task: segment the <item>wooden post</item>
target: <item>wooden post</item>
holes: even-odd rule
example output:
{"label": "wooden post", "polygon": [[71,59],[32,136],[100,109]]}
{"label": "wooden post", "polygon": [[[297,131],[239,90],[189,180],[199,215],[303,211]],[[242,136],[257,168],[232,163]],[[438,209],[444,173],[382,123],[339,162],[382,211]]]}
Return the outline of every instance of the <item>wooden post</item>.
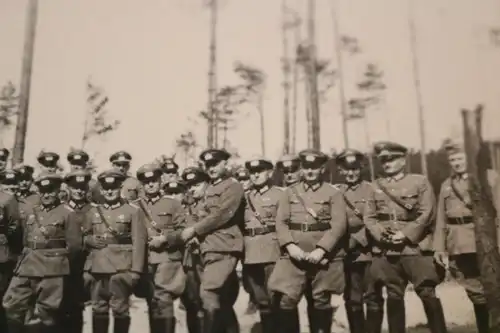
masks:
{"label": "wooden post", "polygon": [[471,198],[475,227],[478,262],[481,275],[481,281],[483,285],[491,317],[491,332],[500,332],[500,254],[498,248],[496,217],[496,212],[492,194],[492,189],[488,181],[487,168],[486,163],[489,151],[487,145],[483,143],[481,130],[482,120],[482,105],[478,105],[475,110],[462,110],[464,130],[465,148],[467,158],[469,178],[469,190]]}
{"label": "wooden post", "polygon": [[30,97],[31,79],[34,51],[37,20],[38,6],[38,0],[30,0],[28,3],[27,11],[24,46],[22,64],[19,109],[17,120],[13,153],[12,160],[13,165],[19,163],[23,162],[28,124],[29,105]]}

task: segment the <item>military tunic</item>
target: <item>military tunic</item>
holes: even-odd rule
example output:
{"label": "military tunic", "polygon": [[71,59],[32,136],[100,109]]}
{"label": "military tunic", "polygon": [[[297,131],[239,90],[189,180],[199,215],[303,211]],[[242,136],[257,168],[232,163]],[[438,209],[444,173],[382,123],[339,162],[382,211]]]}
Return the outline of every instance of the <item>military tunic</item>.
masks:
{"label": "military tunic", "polygon": [[[173,301],[181,295],[185,288],[185,275],[182,266],[182,259],[183,257],[182,246],[178,236],[182,228],[185,227],[185,220],[183,208],[180,202],[171,198],[159,196],[151,199],[142,199],[134,204],[147,211],[145,220],[149,237],[153,237],[164,234],[167,238],[167,242],[159,248],[149,248],[148,256],[149,268],[149,274],[148,279],[149,285],[147,299],[151,312],[152,318],[173,318],[174,314]],[[152,220],[148,219],[147,215],[151,216]]]}
{"label": "military tunic", "polygon": [[369,309],[380,310],[383,306],[382,289],[376,290],[370,271],[372,257],[369,239],[363,220],[365,210],[366,198],[372,196],[374,190],[372,186],[369,182],[363,181],[362,182],[351,186],[343,184],[337,186],[343,193],[346,202],[349,237],[349,245],[344,263],[346,284],[344,292],[344,299],[347,307],[355,311],[363,311],[365,302]]}
{"label": "military tunic", "polygon": [[286,310],[295,309],[307,288],[312,288],[312,300],[315,309],[331,309],[330,301],[332,293],[338,295],[342,294],[344,287],[343,261],[347,237],[347,228],[346,209],[341,192],[328,183],[317,184],[312,187],[300,182],[286,189],[280,198],[276,222],[277,235],[280,246],[284,248],[289,244],[293,243],[306,252],[310,252],[317,248],[323,248],[326,252],[326,262],[316,265],[305,262],[298,262],[285,255],[279,259],[268,283],[268,287],[271,291],[282,295],[279,307]]}
{"label": "military tunic", "polygon": [[[33,310],[34,318],[39,318],[44,325],[50,326],[54,325],[56,316],[63,297],[64,277],[70,275],[70,263],[72,259],[82,248],[82,235],[81,230],[75,221],[73,211],[63,204],[51,207],[35,206],[28,214],[23,224],[24,249],[15,269],[13,278],[3,301],[8,318],[23,323],[28,310]],[[34,298],[34,309],[30,308]]]}
{"label": "military tunic", "polygon": [[472,214],[471,200],[468,190],[468,181],[467,177],[454,176],[447,179],[443,182],[439,195],[437,212],[436,225],[433,241],[435,251],[448,253],[450,257],[450,271],[453,276],[466,290],[468,296],[474,304],[485,304],[486,300],[484,294],[484,290],[479,278],[480,278],[479,266],[477,260],[474,220]]}
{"label": "military tunic", "polygon": [[[406,287],[409,281],[414,285],[416,293],[421,297],[435,298],[435,287],[443,278],[437,270],[434,264],[431,241],[433,229],[433,219],[435,212],[435,198],[430,183],[424,176],[417,174],[407,174],[392,178],[381,178],[373,184],[375,190],[367,200],[365,215],[365,224],[374,240],[373,250],[372,273],[377,284],[381,284],[387,287],[388,299],[403,300],[405,294]],[[383,233],[390,228],[394,231],[401,231],[408,241],[397,245],[383,242]],[[379,184],[381,185],[407,208],[402,207],[385,193]]]}
{"label": "military tunic", "polygon": [[275,186],[269,187],[267,185],[261,189],[251,189],[246,195],[244,239],[245,243],[243,268],[248,282],[249,293],[253,296],[261,314],[268,314],[271,310],[271,297],[267,287],[267,283],[276,263],[280,256],[280,247],[277,239],[275,222],[277,214],[279,199],[285,189]]}
{"label": "military tunic", "polygon": [[193,225],[195,233],[200,240],[200,246],[203,262],[203,271],[201,285],[201,296],[205,310],[211,312],[224,308],[230,308],[236,300],[239,288],[239,283],[235,268],[243,250],[243,236],[241,230],[241,223],[243,219],[244,209],[243,190],[242,185],[233,178],[224,178],[211,183],[205,193],[205,208],[208,214]]}
{"label": "military tunic", "polygon": [[[92,207],[87,214],[84,229],[85,241],[88,245],[93,237],[107,244],[104,248],[98,249],[92,247],[84,269],[94,277],[91,288],[91,297],[94,315],[107,316],[111,307],[114,317],[129,317],[129,300],[135,286],[131,278],[130,271],[140,274],[144,272],[147,255],[147,231],[139,208],[125,203],[117,203],[116,205],[110,206],[106,204]],[[97,208],[101,209],[102,217]]]}

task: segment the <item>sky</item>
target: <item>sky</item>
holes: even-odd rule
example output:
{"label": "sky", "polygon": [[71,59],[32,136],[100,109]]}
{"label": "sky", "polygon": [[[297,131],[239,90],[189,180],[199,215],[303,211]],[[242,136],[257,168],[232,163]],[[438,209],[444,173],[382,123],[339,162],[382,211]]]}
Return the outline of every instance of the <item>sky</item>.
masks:
{"label": "sky", "polygon": [[[91,141],[87,148],[102,169],[111,153],[124,148],[132,154],[135,168],[162,154],[175,153],[175,141],[184,131],[193,131],[201,145],[205,145],[206,127],[202,121],[192,121],[207,104],[207,86],[209,27],[209,12],[205,0],[89,0],[83,1],[41,0],[39,6],[25,162],[33,164],[40,149],[53,150],[65,156],[71,146],[80,146],[86,109],[86,82],[90,76],[94,83],[104,88],[110,100],[108,106],[110,119],[120,119],[120,127],[104,139]],[[484,135],[488,138],[500,138],[500,47],[495,48],[490,41],[489,29],[500,25],[500,2],[496,0],[422,0],[413,2],[427,147],[438,148],[444,137],[459,134],[461,127],[460,108],[473,108],[478,102],[485,105]],[[355,121],[349,124],[350,146],[367,151],[367,141],[394,140],[413,148],[420,147],[416,95],[414,87],[408,24],[409,0],[316,0],[316,39],[319,58],[330,60],[331,69],[336,67],[332,9],[336,6],[340,35],[356,36],[363,53],[353,56],[343,52],[346,98],[358,97],[356,86],[368,61],[377,64],[383,71],[387,90],[379,107],[370,111],[367,122]],[[282,48],[280,0],[219,0],[217,79],[219,87],[239,82],[232,65],[238,61],[260,68],[267,76],[264,100],[265,115],[266,156],[272,159],[280,157],[283,145],[283,96],[281,64]],[[10,80],[19,84],[27,0],[0,0],[0,85]],[[255,107],[249,105],[241,108],[235,127],[227,135],[244,160],[260,153],[259,120]],[[321,105],[321,148],[325,152],[343,148],[339,92],[337,84],[328,91]],[[298,100],[297,149],[306,148],[307,142],[304,99],[301,86]],[[303,0],[288,0],[289,6],[304,16],[307,2]],[[6,133],[4,143],[12,145],[11,135]],[[301,35],[306,35],[305,23]]]}

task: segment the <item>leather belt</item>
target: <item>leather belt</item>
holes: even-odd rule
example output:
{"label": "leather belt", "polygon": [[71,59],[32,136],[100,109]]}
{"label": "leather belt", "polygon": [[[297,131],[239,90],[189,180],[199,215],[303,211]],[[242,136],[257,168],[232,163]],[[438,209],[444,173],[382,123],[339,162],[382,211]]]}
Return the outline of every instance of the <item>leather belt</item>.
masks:
{"label": "leather belt", "polygon": [[245,237],[246,236],[253,237],[255,236],[262,235],[274,232],[276,231],[276,227],[273,225],[269,225],[271,226],[266,226],[251,228],[245,228],[243,233]]}
{"label": "leather belt", "polygon": [[469,224],[474,222],[474,220],[473,216],[464,216],[460,217],[448,217],[447,219],[447,223],[451,225],[456,225]]}
{"label": "leather belt", "polygon": [[377,220],[380,221],[396,221],[409,222],[415,220],[407,216],[399,216],[394,214],[382,213],[378,213],[377,216]]}
{"label": "leather belt", "polygon": [[109,245],[114,245],[112,244],[121,245],[132,245],[132,239],[130,235],[124,236],[101,236],[97,235],[96,238],[100,240],[100,241]]}
{"label": "leather belt", "polygon": [[62,239],[63,240],[54,240],[34,241],[28,241],[27,243],[27,247],[34,250],[41,249],[62,249],[66,248],[66,241]]}
{"label": "leather belt", "polygon": [[331,229],[331,225],[326,223],[316,223],[312,224],[302,223],[289,223],[289,229],[292,230],[300,231],[304,232],[325,231]]}

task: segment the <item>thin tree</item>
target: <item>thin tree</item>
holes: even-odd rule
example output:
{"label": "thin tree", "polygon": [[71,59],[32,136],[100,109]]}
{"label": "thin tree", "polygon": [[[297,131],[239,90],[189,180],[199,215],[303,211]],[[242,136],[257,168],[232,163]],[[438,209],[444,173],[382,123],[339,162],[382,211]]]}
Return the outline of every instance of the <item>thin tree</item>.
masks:
{"label": "thin tree", "polygon": [[283,53],[282,57],[283,83],[282,82],[283,90],[283,107],[284,129],[284,138],[283,153],[286,154],[290,153],[290,76],[291,66],[289,56],[289,50],[288,31],[289,27],[287,7],[287,0],[282,0],[281,8],[282,22],[282,39]]}
{"label": "thin tree", "polygon": [[182,133],[176,141],[176,148],[182,151],[184,159],[184,165],[187,166],[189,160],[195,160],[196,149],[199,147],[195,136],[192,131],[187,131],[186,133]]}
{"label": "thin tree", "polygon": [[293,49],[295,52],[294,60],[292,63],[293,68],[292,73],[292,104],[291,108],[292,116],[292,129],[291,152],[294,153],[296,152],[297,140],[297,118],[298,96],[299,67],[299,53],[298,51],[301,40],[301,19],[297,12],[293,10],[289,9],[289,12],[294,16],[290,23],[290,28],[293,29]]}
{"label": "thin tree", "polygon": [[244,64],[240,62],[236,62],[234,66],[234,70],[244,82],[242,86],[246,92],[247,100],[255,104],[259,115],[261,140],[261,153],[264,157],[266,155],[265,142],[265,123],[263,99],[265,87],[266,77],[265,73],[260,69]]}
{"label": "thin tree", "polygon": [[208,94],[207,111],[208,113],[206,118],[208,126],[207,127],[207,147],[212,148],[217,148],[218,140],[218,127],[215,120],[216,116],[216,110],[214,109],[214,105],[217,89],[217,78],[216,74],[217,68],[217,34],[218,4],[218,0],[209,0],[210,12],[210,28],[209,59],[208,82]]}
{"label": "thin tree", "polygon": [[16,125],[15,140],[12,160],[13,164],[22,163],[24,159],[24,155],[28,122],[31,81],[35,42],[38,11],[38,0],[29,0],[27,8],[23,55],[22,64],[19,109],[19,113]]}
{"label": "thin tree", "polygon": [[312,148],[319,150],[321,149],[320,116],[318,86],[318,81],[316,69],[317,69],[316,64],[316,51],[315,32],[316,0],[308,0],[308,48],[309,54],[308,71],[309,91],[309,95],[307,95],[310,100],[312,131]]}
{"label": "thin tree", "polygon": [[10,80],[5,86],[1,88],[0,93],[0,144],[3,145],[4,136],[14,123],[13,117],[18,114],[19,100],[19,96],[16,88]]}
{"label": "thin tree", "polygon": [[89,140],[93,137],[102,137],[118,128],[120,124],[120,120],[109,120],[108,110],[105,108],[109,101],[109,98],[104,91],[104,89],[93,84],[89,78],[87,82],[87,105],[84,124],[84,128],[81,143],[81,149],[84,149]]}
{"label": "thin tree", "polygon": [[422,173],[427,176],[428,175],[426,153],[425,121],[423,103],[421,90],[420,73],[418,51],[414,13],[414,5],[413,0],[408,0],[408,23],[410,38],[410,43],[412,62],[413,78],[413,82],[416,95],[416,99],[419,123],[420,144]]}

